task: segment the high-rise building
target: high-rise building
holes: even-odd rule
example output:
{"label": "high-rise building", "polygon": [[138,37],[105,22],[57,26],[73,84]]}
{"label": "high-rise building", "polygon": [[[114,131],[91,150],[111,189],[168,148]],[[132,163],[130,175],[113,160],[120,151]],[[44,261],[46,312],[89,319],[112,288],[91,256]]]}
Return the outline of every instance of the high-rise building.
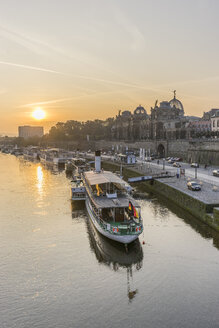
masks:
{"label": "high-rise building", "polygon": [[19,126],[18,129],[18,133],[19,137],[22,137],[26,139],[32,137],[42,137],[44,135],[44,131],[43,127],[39,126]]}

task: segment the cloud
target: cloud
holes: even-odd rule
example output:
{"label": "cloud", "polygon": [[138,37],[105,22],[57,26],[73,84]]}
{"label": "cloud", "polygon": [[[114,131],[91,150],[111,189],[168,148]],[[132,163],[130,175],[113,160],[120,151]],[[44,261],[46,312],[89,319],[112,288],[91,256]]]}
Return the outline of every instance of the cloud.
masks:
{"label": "cloud", "polygon": [[45,72],[50,73],[62,75],[67,75],[67,74],[54,70],[49,69],[40,67],[38,67],[27,65],[15,63],[4,61],[0,61],[0,64],[11,66],[17,67],[20,68],[28,69],[32,70]]}
{"label": "cloud", "polygon": [[30,103],[18,106],[19,108],[24,107],[32,107],[37,106],[50,104],[69,101],[73,99],[74,99],[74,97],[70,97],[68,98],[62,98],[50,100],[39,102]]}
{"label": "cloud", "polygon": [[[89,97],[93,97],[106,95],[115,94],[121,94],[125,95],[124,91],[117,90],[115,91],[96,92],[90,93],[85,93],[81,95],[73,97],[63,98],[61,98],[49,100],[38,102],[31,103],[25,104],[18,106],[18,108],[28,108],[37,106],[41,106],[46,105],[59,103],[66,102],[70,101],[84,98]],[[127,97],[127,98],[131,99],[129,94]]]}
{"label": "cloud", "polygon": [[[38,55],[43,55],[49,57],[57,55],[61,58],[62,62],[64,57],[72,62],[76,61],[84,65],[100,69],[100,63],[102,60],[102,58],[96,58],[96,56],[92,58],[91,54],[86,52],[79,49],[74,48],[74,55],[71,54],[69,50],[67,50],[62,47],[58,47],[51,44],[47,42],[38,39],[34,37],[20,32],[18,33],[16,27],[16,32],[14,29],[10,28],[0,25],[0,35],[9,40],[13,41],[13,42]],[[116,74],[111,71],[107,69],[107,63],[103,62],[102,65],[101,70],[106,72]],[[96,64],[94,63],[96,60]]]}
{"label": "cloud", "polygon": [[116,86],[122,86],[132,88],[145,90],[157,92],[159,89],[132,83],[112,80],[104,79],[93,77],[88,76],[80,75],[69,74],[58,71],[45,68],[27,65],[9,62],[4,61],[0,61],[0,64],[5,65],[12,66],[14,67],[28,69],[38,71],[55,74],[81,79],[85,80],[89,80],[102,83],[110,84]]}

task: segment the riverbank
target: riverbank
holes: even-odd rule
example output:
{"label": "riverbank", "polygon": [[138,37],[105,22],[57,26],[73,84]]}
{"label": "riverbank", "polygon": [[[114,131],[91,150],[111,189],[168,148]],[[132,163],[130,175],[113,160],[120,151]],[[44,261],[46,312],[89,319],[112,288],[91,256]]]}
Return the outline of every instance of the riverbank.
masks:
{"label": "riverbank", "polygon": [[[168,178],[163,178],[155,179],[138,183],[134,183],[133,185],[137,190],[139,192],[150,192],[161,196],[177,205],[196,217],[201,221],[204,222],[219,232],[219,190],[214,188],[214,185],[209,183],[202,183],[202,190],[197,192],[192,191],[188,190],[187,185],[187,181],[186,177],[178,179],[175,177]],[[142,174],[140,168],[125,166],[127,167],[123,167],[123,176],[126,181],[131,177],[141,176],[146,174]],[[114,171],[119,171],[119,165],[115,163],[103,162],[102,164],[104,169]],[[158,173],[163,172],[160,170]]]}

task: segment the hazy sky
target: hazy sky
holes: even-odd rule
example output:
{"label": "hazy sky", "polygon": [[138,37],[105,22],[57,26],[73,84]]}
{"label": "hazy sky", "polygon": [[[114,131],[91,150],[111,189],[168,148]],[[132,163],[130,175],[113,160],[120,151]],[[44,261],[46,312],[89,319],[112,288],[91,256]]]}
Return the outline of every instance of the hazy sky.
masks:
{"label": "hazy sky", "polygon": [[186,114],[202,116],[202,112],[219,106],[219,0],[83,0],[5,0],[0,0],[0,9],[0,133],[17,133],[17,125],[36,124],[31,117],[31,113],[35,107],[39,106],[47,112],[46,126],[69,119],[82,120],[97,118],[103,119],[117,114],[118,110],[132,110],[140,104],[149,112],[155,101],[170,100],[172,96],[172,90],[177,89],[177,97],[182,101]]}

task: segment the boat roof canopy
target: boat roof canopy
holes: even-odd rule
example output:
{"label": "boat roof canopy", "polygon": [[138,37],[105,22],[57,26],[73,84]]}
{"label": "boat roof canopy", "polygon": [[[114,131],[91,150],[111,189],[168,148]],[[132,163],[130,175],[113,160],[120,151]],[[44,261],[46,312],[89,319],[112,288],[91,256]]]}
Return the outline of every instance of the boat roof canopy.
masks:
{"label": "boat roof canopy", "polygon": [[91,186],[94,185],[99,184],[114,183],[122,185],[125,185],[125,181],[113,173],[109,171],[103,171],[99,173],[98,173],[94,171],[90,171],[84,173],[86,179]]}
{"label": "boat roof canopy", "polygon": [[97,209],[112,208],[128,208],[129,204],[129,200],[136,208],[140,208],[139,204],[131,197],[119,197],[115,199],[110,199],[105,196],[95,196],[93,199],[94,202]]}

